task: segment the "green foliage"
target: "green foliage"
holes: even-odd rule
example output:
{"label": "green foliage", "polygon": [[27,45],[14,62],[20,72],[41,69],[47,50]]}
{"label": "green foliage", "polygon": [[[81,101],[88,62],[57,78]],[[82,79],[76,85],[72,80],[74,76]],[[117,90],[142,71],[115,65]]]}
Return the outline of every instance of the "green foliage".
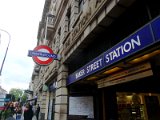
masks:
{"label": "green foliage", "polygon": [[1,119],[3,120],[7,120],[5,119],[9,117],[12,116],[12,113],[10,109],[4,111],[2,111],[1,115]]}
{"label": "green foliage", "polygon": [[9,92],[9,94],[11,94],[15,96],[15,99],[16,101],[20,99],[21,97],[21,101],[24,102],[27,100],[27,94],[25,93],[24,92],[22,89],[12,88]]}
{"label": "green foliage", "polygon": [[15,100],[17,101],[22,95],[23,94],[23,90],[14,88],[12,88],[9,92],[9,94],[11,94],[15,96]]}
{"label": "green foliage", "polygon": [[27,98],[27,93],[24,93],[22,96],[21,100],[24,104],[26,102]]}

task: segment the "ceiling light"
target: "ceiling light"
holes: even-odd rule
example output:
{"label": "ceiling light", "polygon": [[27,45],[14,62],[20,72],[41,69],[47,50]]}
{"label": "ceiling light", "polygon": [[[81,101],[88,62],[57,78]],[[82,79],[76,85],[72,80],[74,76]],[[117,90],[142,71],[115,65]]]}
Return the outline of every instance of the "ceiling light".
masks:
{"label": "ceiling light", "polygon": [[88,78],[86,79],[88,80],[95,80],[99,77],[93,76]]}
{"label": "ceiling light", "polygon": [[115,67],[111,69],[104,72],[103,74],[110,74],[122,69],[123,68]]}

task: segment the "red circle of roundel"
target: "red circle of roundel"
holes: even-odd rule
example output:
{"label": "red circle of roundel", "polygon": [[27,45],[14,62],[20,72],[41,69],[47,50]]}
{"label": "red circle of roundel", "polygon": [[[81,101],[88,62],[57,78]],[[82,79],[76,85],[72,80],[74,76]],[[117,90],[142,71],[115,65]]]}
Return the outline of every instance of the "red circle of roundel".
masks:
{"label": "red circle of roundel", "polygon": [[[47,65],[51,63],[52,61],[53,63],[53,58],[48,58],[48,59],[43,61],[43,60],[40,59],[36,56],[34,56],[32,57],[34,61],[38,64],[43,65]],[[45,49],[47,51],[49,52],[47,53],[54,54],[51,48],[45,45],[39,45],[41,46],[36,46],[38,47],[34,48],[34,51],[38,51],[42,49]]]}

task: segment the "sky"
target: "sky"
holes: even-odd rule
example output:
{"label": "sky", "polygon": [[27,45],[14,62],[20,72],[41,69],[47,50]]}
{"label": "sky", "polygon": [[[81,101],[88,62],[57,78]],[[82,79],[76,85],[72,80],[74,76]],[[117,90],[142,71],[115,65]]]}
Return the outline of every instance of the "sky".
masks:
{"label": "sky", "polygon": [[[8,44],[10,40],[10,42],[7,54],[2,71],[0,78],[0,86],[8,92],[13,88],[23,89],[24,90],[29,88],[29,83],[31,80],[33,69],[35,64],[32,58],[28,56],[28,50],[33,50],[36,46],[37,40],[37,36],[39,23],[41,19],[44,6],[45,0],[0,0],[0,67],[1,69],[2,61],[4,58],[5,53]],[[11,37],[11,39],[9,39],[9,34]],[[6,31],[1,31],[4,30]]]}

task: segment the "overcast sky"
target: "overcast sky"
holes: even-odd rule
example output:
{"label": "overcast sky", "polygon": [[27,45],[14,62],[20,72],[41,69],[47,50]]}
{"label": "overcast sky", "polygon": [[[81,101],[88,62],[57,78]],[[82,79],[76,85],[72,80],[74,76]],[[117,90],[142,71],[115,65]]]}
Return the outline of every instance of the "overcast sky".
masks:
{"label": "overcast sky", "polygon": [[[34,64],[35,64],[32,58],[27,56],[28,52],[28,50],[32,50],[36,47],[37,39],[38,26],[41,19],[45,0],[0,0],[0,29],[2,29],[8,32],[11,36],[11,42],[8,51],[6,59],[3,67],[2,74],[0,77],[0,84],[2,88],[8,91],[12,88],[28,89],[32,74]],[[0,68],[2,62],[9,39],[7,33],[0,31],[1,36],[0,39]]]}

